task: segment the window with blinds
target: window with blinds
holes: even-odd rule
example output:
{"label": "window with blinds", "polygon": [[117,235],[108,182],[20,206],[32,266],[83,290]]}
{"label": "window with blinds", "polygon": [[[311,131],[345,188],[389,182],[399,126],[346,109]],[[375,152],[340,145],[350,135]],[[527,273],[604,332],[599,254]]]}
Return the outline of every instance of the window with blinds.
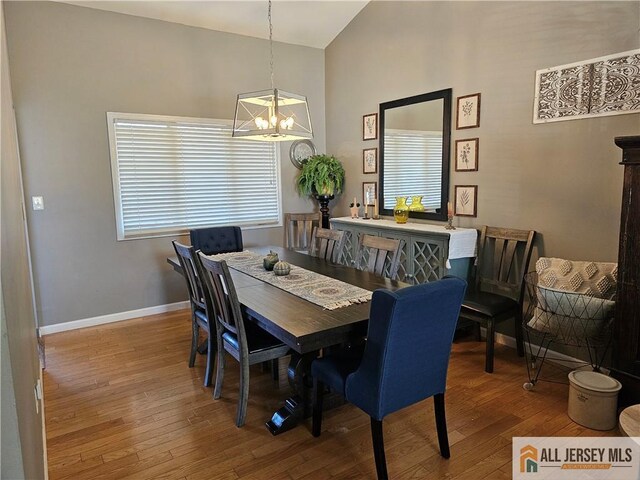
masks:
{"label": "window with blinds", "polygon": [[384,209],[393,209],[398,196],[410,197],[416,195],[423,196],[422,204],[429,210],[440,208],[442,175],[442,132],[398,130],[385,129],[384,144]]}
{"label": "window with blinds", "polygon": [[275,143],[231,138],[232,125],[229,121],[108,112],[107,116],[117,225],[118,240],[183,233],[192,228],[222,225],[255,226],[272,226],[280,223],[280,165]]}

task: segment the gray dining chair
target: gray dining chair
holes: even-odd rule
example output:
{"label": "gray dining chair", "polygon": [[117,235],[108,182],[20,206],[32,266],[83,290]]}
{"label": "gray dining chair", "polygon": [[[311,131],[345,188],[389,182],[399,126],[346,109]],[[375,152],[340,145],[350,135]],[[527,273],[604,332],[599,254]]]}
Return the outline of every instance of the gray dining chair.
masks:
{"label": "gray dining chair", "polygon": [[311,242],[313,228],[321,225],[321,212],[315,213],[286,213],[284,225],[285,233],[285,248],[301,252],[308,253]]}
{"label": "gray dining chair", "polygon": [[397,279],[401,256],[401,252],[404,244],[404,240],[387,238],[364,234],[360,238],[355,264],[356,268],[374,273],[377,275],[387,277],[394,280]]}
{"label": "gray dining chair", "polygon": [[216,400],[220,398],[223,384],[225,365],[225,350],[240,364],[240,381],[236,423],[237,428],[243,426],[245,422],[249,391],[249,365],[275,360],[288,354],[289,347],[247,318],[243,314],[229,269],[225,261],[217,261],[207,257],[203,254],[199,253],[200,276],[205,286],[205,295],[207,311],[210,318],[215,318],[217,334],[217,349],[218,353],[216,373],[216,379],[213,396]]}
{"label": "gray dining chair", "polygon": [[332,262],[337,263],[344,249],[345,240],[344,231],[327,229],[319,227],[313,228],[313,231],[309,253],[313,256],[321,258]]}
{"label": "gray dining chair", "polygon": [[478,255],[474,278],[464,300],[460,314],[461,318],[476,322],[478,331],[481,324],[486,326],[486,340],[485,371],[492,374],[494,367],[495,324],[513,318],[517,351],[520,356],[524,356],[524,349],[522,323],[522,311],[524,299],[524,277],[528,270],[536,232],[532,230],[521,230],[496,227],[483,226],[478,244]]}
{"label": "gray dining chair", "polygon": [[194,247],[181,244],[175,241],[172,242],[175,250],[186,281],[188,290],[191,310],[192,330],[192,337],[189,361],[189,368],[194,367],[196,355],[198,348],[199,333],[202,328],[207,334],[207,357],[205,374],[204,379],[204,387],[210,386],[212,378],[216,346],[214,342],[215,330],[215,322],[213,325],[213,332],[212,332],[206,305],[204,290],[198,271],[199,258],[196,254]]}

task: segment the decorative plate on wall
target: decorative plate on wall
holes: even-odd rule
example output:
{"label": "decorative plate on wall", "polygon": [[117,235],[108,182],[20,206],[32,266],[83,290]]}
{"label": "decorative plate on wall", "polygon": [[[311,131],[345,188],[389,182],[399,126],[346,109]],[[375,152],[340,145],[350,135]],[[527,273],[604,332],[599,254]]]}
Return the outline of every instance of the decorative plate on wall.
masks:
{"label": "decorative plate on wall", "polygon": [[290,149],[290,159],[293,164],[296,168],[301,169],[302,165],[302,161],[316,154],[316,150],[315,146],[311,140],[305,139],[297,140],[292,143]]}

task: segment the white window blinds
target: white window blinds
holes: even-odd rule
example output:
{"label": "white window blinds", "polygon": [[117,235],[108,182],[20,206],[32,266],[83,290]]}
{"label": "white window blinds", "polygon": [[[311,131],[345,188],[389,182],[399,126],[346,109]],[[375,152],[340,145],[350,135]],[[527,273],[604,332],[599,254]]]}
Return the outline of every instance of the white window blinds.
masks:
{"label": "white window blinds", "polygon": [[221,225],[253,226],[279,224],[280,215],[279,162],[275,144],[269,142],[260,142],[231,138],[231,125],[228,121],[114,113],[108,112],[108,121],[118,236],[118,240],[183,233],[191,228]]}
{"label": "white window blinds", "polygon": [[393,209],[396,203],[396,197],[419,195],[423,196],[422,203],[427,210],[440,208],[442,173],[442,132],[433,132],[386,129],[384,139],[384,209]]}

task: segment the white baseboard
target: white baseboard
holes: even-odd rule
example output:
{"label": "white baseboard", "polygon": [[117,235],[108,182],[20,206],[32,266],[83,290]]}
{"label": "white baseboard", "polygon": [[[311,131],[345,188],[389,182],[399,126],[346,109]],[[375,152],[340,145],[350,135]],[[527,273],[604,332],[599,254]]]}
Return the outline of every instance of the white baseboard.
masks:
{"label": "white baseboard", "polygon": [[183,301],[170,304],[161,305],[134,310],[105,315],[45,326],[39,327],[40,334],[45,335],[83,328],[106,324],[146,316],[169,312],[187,308],[189,308],[189,301]]}
{"label": "white baseboard", "polygon": [[[577,364],[584,364],[586,361],[552,350],[547,350],[546,359],[572,369],[577,369],[579,365]],[[515,338],[507,335],[495,332],[495,342],[509,347],[515,349],[517,348]],[[482,336],[486,337],[486,329],[482,326],[481,331]],[[610,373],[607,368],[602,368],[601,371],[606,374]],[[532,343],[532,347],[537,348],[538,346]]]}

